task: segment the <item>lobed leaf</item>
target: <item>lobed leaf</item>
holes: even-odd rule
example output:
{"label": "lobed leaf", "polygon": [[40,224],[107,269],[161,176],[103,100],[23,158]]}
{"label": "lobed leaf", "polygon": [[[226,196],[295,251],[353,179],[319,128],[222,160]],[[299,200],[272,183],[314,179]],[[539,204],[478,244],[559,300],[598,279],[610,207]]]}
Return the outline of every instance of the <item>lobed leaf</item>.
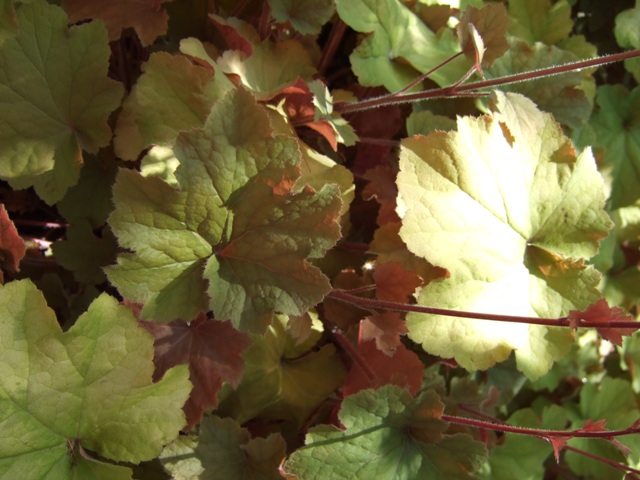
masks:
{"label": "lobed leaf", "polygon": [[33,186],[40,197],[50,204],[58,202],[68,189],[77,182],[83,160],[82,150],[94,153],[108,144],[111,138],[111,131],[107,123],[109,115],[119,106],[123,91],[121,85],[107,77],[109,50],[106,31],[100,21],[67,28],[68,19],[63,10],[42,0],[37,0],[17,6],[16,20],[18,27],[17,34],[0,45],[0,101],[4,106],[0,116],[0,177],[8,181],[17,189]]}
{"label": "lobed leaf", "polygon": [[[398,179],[399,209],[403,217],[400,235],[412,252],[449,271],[450,279],[430,283],[420,294],[419,303],[426,306],[510,315],[558,317],[596,301],[599,276],[595,270],[571,259],[588,258],[596,253],[599,240],[607,235],[611,222],[604,210],[603,182],[589,150],[577,156],[569,141],[550,115],[539,112],[529,100],[517,94],[497,94],[497,113],[478,118],[458,118],[458,132],[435,132],[425,137],[415,137],[403,141]],[[460,365],[470,370],[485,369],[507,358],[514,349],[519,369],[531,378],[537,378],[565,353],[571,339],[568,332],[540,326],[470,320],[429,315],[411,314],[407,317],[410,338],[421,343],[428,352],[445,357],[454,357]]]}
{"label": "lobed leaf", "polygon": [[174,440],[185,421],[181,409],[191,389],[186,366],[170,369],[159,383],[152,383],[152,338],[137,326],[133,314],[106,295],[100,296],[67,332],[62,332],[52,311],[48,308],[42,295],[30,281],[16,281],[0,287],[0,308],[3,319],[0,329],[0,341],[3,347],[0,353],[0,427],[3,432],[0,442],[0,475],[4,478],[70,478],[83,472],[94,471],[97,478],[110,478],[106,472],[117,473],[118,478],[126,478],[127,468],[103,465],[87,458],[86,449],[108,459],[136,463],[156,457],[164,444]]}

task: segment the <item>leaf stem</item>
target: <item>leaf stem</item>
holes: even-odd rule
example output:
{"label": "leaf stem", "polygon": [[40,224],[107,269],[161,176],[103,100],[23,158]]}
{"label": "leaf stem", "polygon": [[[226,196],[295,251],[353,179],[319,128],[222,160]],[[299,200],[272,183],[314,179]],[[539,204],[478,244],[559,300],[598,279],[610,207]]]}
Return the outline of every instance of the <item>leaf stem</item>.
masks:
{"label": "leaf stem", "polygon": [[339,18],[333,23],[327,42],[324,47],[321,57],[318,63],[317,69],[320,74],[324,74],[334,56],[337,49],[348,26]]}
{"label": "leaf stem", "polygon": [[[550,318],[506,315],[487,313],[462,311],[395,302],[359,297],[343,290],[334,289],[326,296],[328,297],[366,309],[378,309],[392,311],[431,314],[454,317],[528,324],[537,325],[563,327],[571,327],[569,317]],[[577,326],[587,328],[622,328],[635,330],[640,329],[640,322],[617,321],[607,322],[591,322],[583,320]]]}
{"label": "leaf stem", "polygon": [[[463,85],[458,82],[453,85],[424,91],[399,95],[395,93],[351,103],[339,103],[334,106],[334,113],[345,114],[365,110],[377,108],[384,106],[411,103],[431,99],[484,95],[479,90],[552,76],[572,71],[577,71],[587,68],[596,67],[640,56],[640,48],[620,53],[602,56],[591,59],[572,62],[491,79],[472,82]],[[314,116],[298,117],[294,123],[296,127],[313,121]]]}

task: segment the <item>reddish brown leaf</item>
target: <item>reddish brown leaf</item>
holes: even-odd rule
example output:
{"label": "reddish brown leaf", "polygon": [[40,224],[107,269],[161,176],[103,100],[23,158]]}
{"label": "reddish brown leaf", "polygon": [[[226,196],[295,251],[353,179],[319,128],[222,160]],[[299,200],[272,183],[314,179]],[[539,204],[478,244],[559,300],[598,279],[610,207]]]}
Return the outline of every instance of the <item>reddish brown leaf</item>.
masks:
{"label": "reddish brown leaf", "polygon": [[[618,346],[622,346],[622,335],[629,336],[635,332],[637,328],[609,328],[605,326],[611,322],[634,322],[633,317],[625,313],[623,309],[618,307],[610,307],[605,299],[600,299],[599,301],[589,306],[584,311],[574,310],[569,312],[568,317],[571,328],[586,327],[595,327],[601,337],[610,341]],[[596,323],[602,325],[597,327]]]}
{"label": "reddish brown leaf", "polygon": [[[4,205],[0,204],[0,252],[2,256],[2,269],[6,270],[13,273],[18,271],[20,261],[24,256],[26,252],[26,248],[24,240],[20,237],[13,223],[9,217]],[[3,277],[0,271],[0,282],[3,282]]]}
{"label": "reddish brown leaf", "polygon": [[412,296],[416,289],[422,282],[419,276],[412,271],[404,269],[400,263],[395,261],[390,261],[376,266],[373,276],[376,284],[376,296],[379,300],[399,302],[406,302]]}
{"label": "reddish brown leaf", "polygon": [[377,348],[374,341],[359,342],[358,351],[360,358],[365,364],[368,371],[364,371],[358,363],[354,362],[343,388],[344,395],[350,395],[367,388],[378,388],[388,384],[397,385],[408,389],[414,396],[420,389],[424,367],[416,354],[400,344],[392,357],[387,356]]}
{"label": "reddish brown leaf", "polygon": [[[305,81],[298,77],[295,83],[284,88],[281,93],[275,96],[272,100],[276,104],[284,100],[284,109],[291,121],[295,121],[298,118],[313,116],[316,108],[313,102],[313,95]],[[337,140],[335,131],[327,120],[320,120],[307,123],[303,125],[316,131],[326,139],[334,151],[337,150]]]}
{"label": "reddish brown leaf", "polygon": [[392,356],[401,343],[400,336],[405,335],[408,331],[405,323],[399,312],[385,312],[367,317],[361,322],[360,329],[360,337],[362,341],[375,339],[376,347],[388,356]]}
{"label": "reddish brown leaf", "polygon": [[222,18],[216,15],[210,15],[209,17],[211,21],[219,31],[227,44],[229,50],[235,50],[240,51],[248,57],[252,55],[253,51],[253,46],[250,40],[246,36],[242,34],[236,26]]}
{"label": "reddish brown leaf", "polygon": [[560,462],[559,457],[560,452],[566,445],[569,439],[569,437],[549,437],[548,439],[551,443],[553,447],[556,460],[558,464]]}
{"label": "reddish brown leaf", "polygon": [[160,6],[173,0],[94,0],[90,1],[82,0],[63,0],[62,5],[69,16],[72,23],[88,19],[100,19],[104,21],[109,33],[109,40],[113,41],[118,39],[125,28],[133,27],[144,46],[152,44],[158,36],[163,35],[167,32],[169,14]]}
{"label": "reddish brown leaf", "polygon": [[371,182],[363,189],[362,195],[365,200],[376,199],[380,206],[377,218],[377,224],[382,225],[392,222],[399,222],[400,220],[396,212],[396,200],[398,192],[396,184],[396,173],[391,170],[388,165],[379,165],[365,172],[364,177]]}
{"label": "reddish brown leaf", "polygon": [[189,324],[179,319],[168,324],[140,321],[141,326],[151,333],[155,339],[154,343],[155,351],[154,362],[155,366],[154,381],[162,377],[169,368],[181,364],[188,364],[190,369],[190,379],[194,386],[191,395],[184,408],[189,428],[199,423],[205,410],[216,407],[218,400],[217,395],[224,381],[236,387],[241,380],[244,368],[244,361],[240,354],[251,344],[248,336],[235,330],[229,322],[210,320],[201,315]]}

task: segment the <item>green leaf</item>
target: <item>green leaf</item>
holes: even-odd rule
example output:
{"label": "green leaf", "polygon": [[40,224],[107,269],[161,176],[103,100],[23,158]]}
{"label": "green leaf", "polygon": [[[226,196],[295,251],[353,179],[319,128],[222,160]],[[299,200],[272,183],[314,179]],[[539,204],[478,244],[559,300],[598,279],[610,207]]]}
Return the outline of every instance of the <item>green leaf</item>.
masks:
{"label": "green leaf", "polygon": [[[432,32],[420,19],[398,0],[336,0],[337,13],[344,22],[356,31],[367,35],[350,56],[351,65],[362,86],[382,86],[392,92],[402,89],[418,77],[458,53],[461,49],[452,31],[446,31],[438,35]],[[435,72],[429,78],[441,86],[454,83],[465,74],[469,66],[468,62],[463,58],[458,58]]]}
{"label": "green leaf", "polygon": [[135,160],[143,149],[151,145],[172,146],[179,132],[202,126],[206,119],[214,102],[220,98],[231,88],[229,84],[216,81],[214,71],[191,63],[188,58],[180,55],[170,55],[164,52],[155,52],[142,67],[143,73],[125,101],[117,123],[114,144],[116,155],[126,160]]}
{"label": "green leaf", "polygon": [[9,181],[14,188],[34,186],[38,195],[51,205],[63,197],[68,188],[77,182],[82,158],[82,150],[94,153],[108,144],[111,138],[111,131],[107,123],[108,117],[119,105],[123,90],[120,84],[106,77],[110,53],[105,28],[99,21],[67,28],[68,20],[64,11],[43,1],[35,1],[17,7],[18,34],[0,45],[0,101],[4,106],[0,116],[0,177]]}
{"label": "green leaf", "polygon": [[220,405],[218,412],[231,416],[241,424],[255,417],[295,421],[297,425],[302,425],[321,402],[344,382],[346,375],[345,369],[333,345],[326,345],[314,351],[305,343],[294,347],[295,340],[287,330],[287,317],[276,316],[264,335],[253,335],[253,345],[242,355],[245,359],[245,371],[242,381],[236,390],[230,393]]}
{"label": "green leaf", "polygon": [[567,38],[574,27],[571,17],[571,7],[566,0],[560,0],[553,3],[549,0],[509,0],[509,13],[511,20],[509,33],[526,41],[530,44],[537,42],[542,42],[548,45],[554,45]]}
{"label": "green leaf", "polygon": [[598,88],[596,98],[597,110],[591,118],[590,123],[597,135],[597,145],[605,149],[604,161],[613,167],[611,193],[609,201],[611,210],[631,205],[640,198],[638,187],[640,179],[640,86],[630,92],[621,85],[604,85]]}
{"label": "green leaf", "polygon": [[[491,470],[483,477],[492,480],[510,480],[514,478],[521,480],[538,480],[543,478],[545,469],[544,462],[553,452],[552,446],[543,439],[530,436],[507,433],[503,442],[492,451],[489,462]],[[509,417],[507,424],[526,428],[547,429],[556,429],[561,430],[566,427],[566,414],[561,407],[553,405],[544,410],[541,418],[530,408],[519,410]]]}
{"label": "green leaf", "polygon": [[[571,429],[582,428],[587,420],[595,421],[606,418],[606,428],[612,430],[629,428],[640,416],[640,410],[634,393],[629,382],[621,379],[615,379],[606,377],[599,385],[589,383],[583,386],[580,395],[579,415],[573,420]],[[565,459],[574,472],[587,478],[620,478],[620,472],[603,463],[567,450],[565,454]],[[568,445],[608,459],[626,464],[624,456],[618,448],[609,440],[601,439],[573,438],[568,441]],[[636,435],[616,437],[617,441],[630,448],[632,452],[630,460],[638,462],[640,447],[640,441]]]}
{"label": "green leaf", "polygon": [[331,19],[335,9],[334,4],[332,0],[269,0],[269,3],[273,17],[279,22],[283,23],[289,21],[295,30],[303,34],[319,34],[323,25]]}
{"label": "green leaf", "polygon": [[201,311],[212,309],[218,319],[230,319],[240,330],[261,331],[267,326],[271,312],[299,315],[322,300],[331,287],[319,269],[308,264],[307,259],[320,257],[335,244],[340,234],[337,220],[341,207],[339,189],[333,184],[316,191],[308,187],[294,193],[293,188],[299,176],[300,151],[294,138],[272,134],[267,115],[246,90],[236,90],[215,105],[203,129],[181,134],[173,150],[180,163],[176,176],[180,185],[180,192],[155,177],[145,177],[122,170],[114,188],[115,210],[109,221],[121,244],[136,253],[120,255],[117,266],[107,269],[108,276],[126,298],[145,304],[142,314],[143,318],[169,322],[175,318],[192,319]]}
{"label": "green leaf", "polygon": [[[589,85],[594,83],[593,79],[578,71],[573,71],[562,74],[539,79],[533,81],[516,83],[505,87],[501,90],[519,93],[529,97],[540,109],[552,114],[559,123],[576,129],[588,121],[592,109],[592,102],[585,92]],[[522,41],[513,41],[510,49],[489,68],[484,69],[485,77],[489,79],[544,68],[579,60],[574,53],[541,43],[530,45]]]}
{"label": "green leaf", "polygon": [[[398,182],[399,192],[399,212],[403,218],[400,235],[412,252],[449,271],[451,278],[430,283],[420,294],[419,304],[468,311],[527,316],[558,317],[573,309],[581,309],[597,300],[598,272],[574,259],[589,258],[597,252],[598,240],[606,236],[612,224],[605,212],[603,182],[589,150],[578,156],[559,126],[550,115],[539,112],[525,96],[497,93],[497,112],[480,118],[458,117],[458,132],[434,132],[425,137],[413,137],[402,142]],[[564,330],[524,324],[500,323],[430,315],[410,314],[407,318],[410,337],[431,353],[445,357],[453,357],[468,370],[485,369],[507,358],[514,349],[519,369],[532,379],[544,374],[557,359],[563,356],[571,341],[570,333]]]}
{"label": "green leaf", "polygon": [[313,93],[313,104],[316,106],[315,121],[322,119],[328,121],[332,128],[335,132],[337,141],[347,146],[352,146],[358,141],[358,137],[353,128],[347,121],[337,114],[333,113],[333,98],[328,89],[319,79],[308,83],[309,90]]}
{"label": "green leaf", "polygon": [[205,419],[200,426],[199,436],[181,437],[165,448],[160,459],[175,480],[213,480],[223,478],[227,480],[278,480],[282,478],[277,470],[286,452],[286,445],[283,438],[278,434],[272,434],[265,438],[252,438],[248,430],[242,427],[232,419],[212,416]]}
{"label": "green leaf", "polygon": [[284,470],[306,480],[321,479],[386,479],[409,478],[442,479],[467,479],[481,465],[486,456],[485,446],[465,434],[445,434],[448,424],[440,419],[444,407],[434,390],[428,390],[415,399],[405,390],[395,386],[386,386],[378,390],[363,390],[344,399],[338,418],[346,429],[340,430],[332,426],[319,426],[311,428],[306,438],[305,446],[293,453],[284,466]]}
{"label": "green leaf", "polygon": [[164,444],[173,440],[185,422],[182,407],[191,390],[187,367],[178,367],[168,372],[156,385],[151,382],[153,370],[153,339],[138,326],[131,312],[106,295],[99,296],[68,332],[62,332],[52,311],[48,308],[42,295],[29,281],[19,281],[0,287],[0,308],[3,320],[0,326],[0,337],[3,347],[0,353],[0,424],[3,434],[0,440],[0,475],[4,478],[78,478],[78,472],[93,471],[96,478],[115,478],[104,473],[118,469],[119,478],[126,478],[124,467],[98,466],[85,458],[87,449],[108,459],[135,463],[153,458],[159,454]]}

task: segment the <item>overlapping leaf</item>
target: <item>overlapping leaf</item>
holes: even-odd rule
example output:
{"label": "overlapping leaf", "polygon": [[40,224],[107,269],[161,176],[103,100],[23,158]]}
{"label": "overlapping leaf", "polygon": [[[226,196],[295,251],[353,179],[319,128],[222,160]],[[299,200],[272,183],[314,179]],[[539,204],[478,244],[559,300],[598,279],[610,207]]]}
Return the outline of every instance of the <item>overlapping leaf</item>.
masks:
{"label": "overlapping leaf", "polygon": [[[19,264],[26,252],[25,242],[20,236],[15,226],[11,220],[3,204],[0,204],[0,265],[3,269],[15,274],[19,269]],[[0,283],[4,283],[4,274],[0,271]]]}
{"label": "overlapping leaf", "polygon": [[269,0],[273,16],[277,21],[282,22],[289,21],[295,30],[303,34],[319,34],[323,25],[329,21],[334,12],[335,8],[332,0]]}
{"label": "overlapping leaf", "polygon": [[4,104],[0,117],[0,177],[9,181],[15,189],[34,186],[38,195],[50,204],[60,200],[68,188],[77,182],[82,162],[82,151],[95,152],[109,143],[112,134],[106,119],[118,106],[124,90],[120,85],[107,77],[109,50],[106,31],[100,21],[68,28],[68,20],[63,10],[39,0],[18,6],[17,14],[18,33],[0,45],[0,103]]}
{"label": "overlapping leaf", "polygon": [[125,28],[130,27],[134,28],[144,46],[150,45],[157,37],[166,33],[168,25],[168,13],[160,6],[173,0],[148,0],[132,2],[127,0],[95,0],[88,2],[81,0],[63,0],[62,5],[68,13],[72,22],[89,19],[99,19],[103,20],[109,32],[109,40],[113,41],[118,39]]}
{"label": "overlapping leaf", "polygon": [[245,371],[241,383],[235,391],[229,393],[221,403],[218,410],[221,414],[232,416],[241,424],[255,417],[292,421],[301,426],[324,399],[343,383],[345,376],[345,369],[333,345],[325,345],[314,351],[309,349],[314,346],[313,340],[296,346],[295,341],[286,331],[287,318],[277,315],[264,335],[254,335],[252,339],[253,343],[243,356],[245,360]]}
{"label": "overlapping leaf", "polygon": [[448,424],[440,419],[444,407],[435,391],[430,389],[413,399],[408,391],[395,386],[386,386],[378,390],[364,390],[345,398],[338,417],[346,429],[340,430],[331,426],[320,426],[311,428],[306,438],[306,445],[293,453],[284,466],[284,470],[306,480],[327,479],[377,478],[381,480],[402,478],[457,479],[469,478],[481,465],[487,453],[483,444],[462,433],[446,434]]}
{"label": "overlapping leaf", "polygon": [[215,480],[224,478],[226,480],[278,480],[282,478],[278,471],[278,467],[285,455],[286,447],[284,440],[279,434],[274,433],[265,438],[252,438],[247,430],[241,427],[232,419],[213,416],[205,419],[200,426],[199,435],[181,437],[165,448],[160,458],[161,462],[172,475],[173,480]]}
{"label": "overlapping leaf", "polygon": [[[398,0],[336,0],[337,12],[341,19],[352,28],[357,31],[368,35],[358,46],[350,56],[352,68],[363,86],[383,86],[390,91],[400,90],[417,78],[421,73],[425,73],[459,52],[458,42],[451,31],[435,34],[410,10]],[[441,86],[452,84],[463,76],[469,66],[465,59],[458,59],[433,73],[430,78]]]}
{"label": "overlapping leaf", "polygon": [[131,472],[127,468],[103,464],[89,458],[88,449],[110,460],[133,462],[152,459],[160,453],[162,446],[175,438],[185,422],[182,407],[191,389],[186,367],[173,368],[156,384],[151,383],[153,368],[152,337],[137,326],[135,318],[126,308],[118,306],[115,300],[105,295],[99,297],[69,331],[62,333],[53,312],[48,308],[42,295],[29,281],[19,281],[0,287],[0,305],[3,321],[0,325],[0,427],[3,433],[0,439],[0,477],[37,479],[54,478],[129,478]]}
{"label": "overlapping leaf", "polygon": [[200,311],[213,310],[218,319],[229,319],[242,330],[260,331],[265,328],[273,310],[298,316],[320,301],[329,290],[329,282],[319,269],[310,265],[306,259],[319,257],[338,240],[340,231],[337,221],[341,206],[339,191],[335,185],[328,185],[317,192],[310,188],[294,193],[293,188],[299,176],[300,151],[294,138],[273,134],[267,116],[247,91],[238,89],[216,104],[203,129],[181,134],[173,151],[181,163],[176,173],[181,190],[176,190],[156,177],[145,177],[129,171],[120,171],[114,190],[115,210],[109,221],[121,244],[136,253],[120,255],[117,265],[108,270],[108,276],[125,297],[144,305],[142,318],[165,321],[176,318],[193,319]]}
{"label": "overlapping leaf", "polygon": [[[458,118],[458,132],[434,132],[425,137],[414,137],[403,142],[398,179],[399,209],[404,219],[400,234],[411,251],[450,272],[450,279],[430,283],[420,294],[419,303],[430,306],[511,315],[557,317],[576,309],[582,309],[597,300],[598,273],[580,261],[597,253],[598,241],[606,236],[612,224],[603,209],[605,195],[602,181],[589,150],[577,156],[570,142],[550,115],[539,112],[529,100],[517,94],[497,94],[497,113],[478,118]],[[515,349],[518,368],[531,378],[537,378],[550,368],[554,360],[563,356],[570,343],[569,332],[545,327],[410,314],[408,318],[409,336],[422,344],[427,351],[445,357],[453,357],[467,369],[485,369],[506,358]]]}

